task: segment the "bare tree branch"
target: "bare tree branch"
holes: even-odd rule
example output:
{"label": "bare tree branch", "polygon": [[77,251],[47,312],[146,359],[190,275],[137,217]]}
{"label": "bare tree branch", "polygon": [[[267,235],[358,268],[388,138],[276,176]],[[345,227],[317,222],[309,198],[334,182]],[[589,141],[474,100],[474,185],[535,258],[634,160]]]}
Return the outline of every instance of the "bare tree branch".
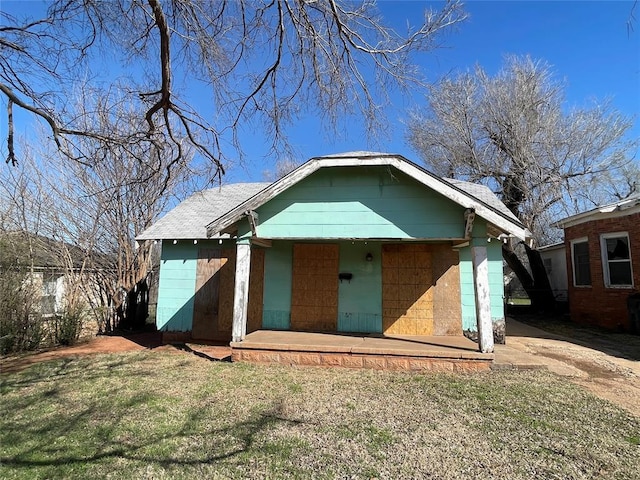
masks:
{"label": "bare tree branch", "polygon": [[[234,152],[243,153],[237,132],[246,125],[262,127],[271,138],[274,152],[288,149],[284,126],[294,121],[301,112],[312,111],[334,128],[345,115],[360,113],[371,133],[380,132],[381,109],[391,88],[424,87],[423,79],[409,58],[414,52],[427,52],[437,47],[437,35],[466,18],[459,0],[447,0],[437,12],[425,12],[425,17],[405,33],[398,33],[384,24],[370,0],[356,4],[342,0],[319,0],[311,2],[295,0],[165,0],[95,2],[75,0],[53,0],[45,19],[18,19],[2,13],[6,25],[0,29],[0,82],[6,87],[0,93],[16,105],[48,122],[57,146],[70,158],[86,162],[89,154],[74,137],[97,139],[111,145],[154,144],[179,137],[190,144],[218,175],[222,175],[225,155],[221,147],[231,139]],[[83,121],[67,109],[77,84],[85,84],[92,93],[110,100],[113,87],[142,113],[141,122],[121,131],[115,124],[109,132],[81,129]],[[215,114],[213,120],[184,103],[184,84],[175,72],[210,86],[211,107]],[[92,61],[105,55],[125,69],[132,63],[145,69],[145,76],[117,78],[103,83]],[[175,153],[181,155],[181,145],[174,144]],[[14,149],[10,163],[18,158]]]}
{"label": "bare tree branch", "polygon": [[[567,112],[564,104],[563,85],[554,79],[549,65],[526,57],[508,57],[505,67],[492,78],[478,67],[474,73],[444,79],[432,88],[426,110],[412,112],[409,122],[408,139],[430,168],[440,174],[485,183],[500,195],[506,206],[524,222],[540,241],[551,240],[554,234],[547,225],[554,216],[576,213],[574,208],[582,208],[588,197],[604,201],[603,194],[611,183],[624,183],[624,178],[631,174],[638,146],[638,139],[628,139],[626,135],[633,123],[605,101],[590,108],[575,108]],[[576,198],[584,199],[576,204]]]}

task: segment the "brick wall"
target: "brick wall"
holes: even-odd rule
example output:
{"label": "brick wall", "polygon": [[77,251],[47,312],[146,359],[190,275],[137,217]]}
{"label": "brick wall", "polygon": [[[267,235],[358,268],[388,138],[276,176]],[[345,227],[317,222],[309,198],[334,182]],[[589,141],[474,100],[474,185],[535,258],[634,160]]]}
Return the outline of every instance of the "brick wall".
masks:
{"label": "brick wall", "polygon": [[[640,212],[622,217],[596,220],[565,228],[565,241],[568,271],[569,299],[571,317],[574,322],[596,325],[613,330],[630,330],[630,325],[627,300],[630,294],[637,293],[640,287]],[[629,237],[630,256],[632,262],[633,288],[605,288],[600,239],[601,234],[611,232],[627,232]],[[571,240],[587,237],[588,241],[591,276],[591,286],[575,287],[573,279],[573,268],[571,256]]]}

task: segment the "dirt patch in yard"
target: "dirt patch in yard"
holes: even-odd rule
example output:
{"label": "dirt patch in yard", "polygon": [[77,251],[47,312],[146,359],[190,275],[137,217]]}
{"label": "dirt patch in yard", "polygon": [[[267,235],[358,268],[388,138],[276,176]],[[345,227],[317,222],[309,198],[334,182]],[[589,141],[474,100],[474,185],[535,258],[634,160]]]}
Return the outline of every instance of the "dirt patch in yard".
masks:
{"label": "dirt patch in yard", "polygon": [[209,360],[226,361],[230,360],[231,350],[229,346],[187,344],[183,343],[163,344],[159,332],[146,332],[122,335],[108,335],[95,337],[88,341],[69,347],[61,347],[44,351],[4,357],[0,359],[0,373],[10,373],[20,371],[35,363],[44,362],[66,357],[77,357],[94,354],[106,354],[149,350],[172,353],[190,353]]}
{"label": "dirt patch in yard", "polygon": [[600,329],[574,325],[562,318],[524,316],[515,321],[511,318],[507,322],[507,345],[518,350],[532,355],[539,364],[581,386],[597,396],[624,408],[640,418],[640,336],[608,332]]}

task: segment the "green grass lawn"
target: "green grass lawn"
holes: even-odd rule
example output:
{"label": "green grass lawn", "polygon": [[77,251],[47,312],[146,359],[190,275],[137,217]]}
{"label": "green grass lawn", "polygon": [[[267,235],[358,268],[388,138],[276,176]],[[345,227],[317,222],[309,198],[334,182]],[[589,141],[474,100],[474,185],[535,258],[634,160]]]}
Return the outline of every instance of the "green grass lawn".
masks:
{"label": "green grass lawn", "polygon": [[2,375],[0,414],[0,478],[212,479],[219,478],[412,478],[591,479],[640,478],[640,420],[545,371],[531,372],[497,372],[469,375],[432,375],[337,369],[269,367],[213,362],[184,354],[143,352],[62,360],[36,365],[20,373]]}

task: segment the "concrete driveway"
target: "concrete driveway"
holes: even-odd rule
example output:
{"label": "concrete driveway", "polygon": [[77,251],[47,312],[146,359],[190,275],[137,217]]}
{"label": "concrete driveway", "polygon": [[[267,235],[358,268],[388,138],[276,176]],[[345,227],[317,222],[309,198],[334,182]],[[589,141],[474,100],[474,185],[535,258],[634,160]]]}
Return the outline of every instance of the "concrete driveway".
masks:
{"label": "concrete driveway", "polygon": [[565,326],[562,335],[549,332],[508,317],[506,345],[496,345],[494,368],[544,368],[581,386],[598,396],[622,407],[640,418],[640,336],[603,332],[588,328]]}

